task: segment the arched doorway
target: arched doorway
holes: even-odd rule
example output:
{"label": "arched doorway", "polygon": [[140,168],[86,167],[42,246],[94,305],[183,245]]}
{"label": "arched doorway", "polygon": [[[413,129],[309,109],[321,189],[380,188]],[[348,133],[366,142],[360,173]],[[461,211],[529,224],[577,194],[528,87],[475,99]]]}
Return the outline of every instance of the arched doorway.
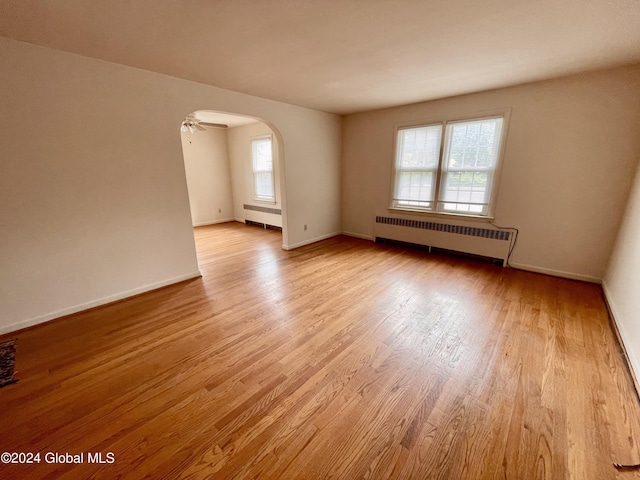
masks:
{"label": "arched doorway", "polygon": [[181,137],[193,227],[233,221],[258,224],[266,228],[281,229],[284,239],[286,234],[285,198],[282,146],[281,138],[276,128],[261,119],[209,110],[197,110],[186,116],[181,128]]}

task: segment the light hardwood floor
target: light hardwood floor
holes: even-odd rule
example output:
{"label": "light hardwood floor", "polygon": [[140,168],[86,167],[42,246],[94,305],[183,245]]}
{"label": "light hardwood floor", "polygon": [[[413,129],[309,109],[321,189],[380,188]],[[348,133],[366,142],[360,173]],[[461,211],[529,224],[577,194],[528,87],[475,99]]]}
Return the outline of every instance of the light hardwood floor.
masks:
{"label": "light hardwood floor", "polygon": [[[281,250],[280,233],[234,223],[196,228],[198,255],[203,277],[18,332],[17,384],[0,389],[0,451],[42,453],[40,465],[0,465],[0,478],[140,478],[425,479],[618,479],[639,478],[638,472],[616,472],[611,462],[639,462],[640,410],[598,286],[340,236],[289,252]],[[85,453],[83,465],[45,464],[45,452]],[[114,464],[87,464],[87,452],[114,452]]]}

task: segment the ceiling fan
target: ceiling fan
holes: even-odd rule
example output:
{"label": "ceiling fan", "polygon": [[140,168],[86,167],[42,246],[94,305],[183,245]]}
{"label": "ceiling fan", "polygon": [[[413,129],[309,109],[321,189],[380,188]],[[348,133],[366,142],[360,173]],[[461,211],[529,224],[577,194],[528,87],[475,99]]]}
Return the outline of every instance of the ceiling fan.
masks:
{"label": "ceiling fan", "polygon": [[180,128],[181,132],[185,133],[189,132],[193,134],[197,131],[203,131],[205,130],[204,126],[214,127],[219,128],[227,128],[228,126],[224,124],[220,124],[202,121],[190,114],[183,121]]}

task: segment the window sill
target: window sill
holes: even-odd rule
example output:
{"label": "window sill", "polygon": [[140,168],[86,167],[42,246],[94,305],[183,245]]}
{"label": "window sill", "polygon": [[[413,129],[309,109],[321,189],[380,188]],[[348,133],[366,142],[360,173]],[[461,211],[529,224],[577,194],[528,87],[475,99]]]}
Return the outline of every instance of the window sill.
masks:
{"label": "window sill", "polygon": [[257,203],[273,205],[275,205],[278,203],[274,200],[267,200],[254,198],[253,201]]}
{"label": "window sill", "polygon": [[454,219],[456,220],[481,222],[490,223],[494,220],[494,216],[490,216],[467,214],[435,212],[429,212],[421,210],[415,210],[403,208],[389,207],[387,211],[400,214],[414,215],[434,218],[447,219]]}

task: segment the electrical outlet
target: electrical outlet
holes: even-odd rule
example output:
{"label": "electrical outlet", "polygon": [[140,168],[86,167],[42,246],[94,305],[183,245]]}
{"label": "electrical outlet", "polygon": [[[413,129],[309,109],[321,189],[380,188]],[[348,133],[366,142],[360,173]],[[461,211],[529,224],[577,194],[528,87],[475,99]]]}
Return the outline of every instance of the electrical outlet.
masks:
{"label": "electrical outlet", "polygon": [[305,223],[304,227],[304,231],[307,231],[307,226]]}

